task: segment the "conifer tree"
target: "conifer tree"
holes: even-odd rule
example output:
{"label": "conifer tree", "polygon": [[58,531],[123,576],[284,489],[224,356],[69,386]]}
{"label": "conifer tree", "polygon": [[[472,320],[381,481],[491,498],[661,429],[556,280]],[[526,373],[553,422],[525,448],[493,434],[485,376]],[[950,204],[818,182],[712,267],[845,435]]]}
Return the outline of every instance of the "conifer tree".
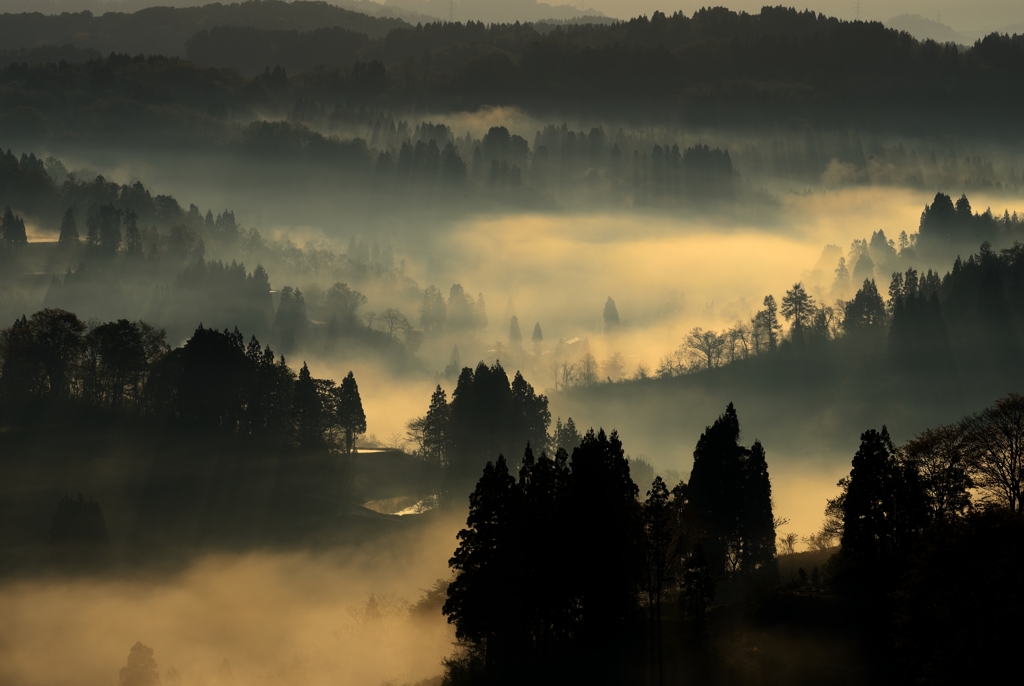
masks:
{"label": "conifer tree", "polygon": [[314,449],[322,446],[325,421],[323,402],[318,391],[316,380],[313,379],[306,363],[304,362],[295,384],[294,414],[295,420],[296,442],[299,447],[305,449]]}
{"label": "conifer tree", "polygon": [[741,570],[748,571],[767,568],[773,563],[776,553],[776,539],[770,482],[764,449],[760,441],[754,441],[744,462],[742,491],[743,497],[741,520],[742,552],[740,563]]}
{"label": "conifer tree", "polygon": [[512,347],[519,348],[522,344],[522,337],[517,316],[513,315],[510,320],[509,337],[509,342]]}
{"label": "conifer tree", "polygon": [[445,392],[438,384],[431,398],[430,405],[424,419],[422,448],[425,458],[430,462],[440,467],[447,467],[448,454],[450,446],[449,427],[449,408]]}
{"label": "conifer tree", "polygon": [[354,453],[356,436],[366,432],[366,419],[357,384],[352,371],[350,371],[337,389],[336,410],[336,421],[342,428],[344,432],[344,447],[346,454]]}
{"label": "conifer tree", "polygon": [[609,296],[605,304],[603,312],[603,316],[605,331],[612,331],[620,326],[620,320],[616,305],[613,299]]}

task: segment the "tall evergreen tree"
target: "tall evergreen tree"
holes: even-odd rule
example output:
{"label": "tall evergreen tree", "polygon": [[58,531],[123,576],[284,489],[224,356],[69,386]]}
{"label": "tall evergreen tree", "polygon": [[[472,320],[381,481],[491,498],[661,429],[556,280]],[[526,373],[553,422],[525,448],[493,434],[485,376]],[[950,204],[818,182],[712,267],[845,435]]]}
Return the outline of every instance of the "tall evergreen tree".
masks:
{"label": "tall evergreen tree", "polygon": [[770,481],[764,449],[760,441],[755,441],[744,461],[743,470],[743,504],[741,513],[740,530],[742,538],[742,551],[740,566],[745,571],[768,568],[773,564],[776,553],[776,537]]}
{"label": "tall evergreen tree", "polygon": [[605,329],[607,331],[612,331],[620,326],[620,320],[615,301],[609,296],[605,304],[603,312],[603,317]]}
{"label": "tall evergreen tree", "polygon": [[462,640],[470,640],[484,647],[486,668],[490,672],[512,666],[517,655],[518,634],[521,630],[519,615],[520,607],[518,589],[521,581],[518,572],[520,558],[514,528],[518,513],[516,484],[509,472],[504,458],[499,456],[495,462],[488,462],[469,500],[467,527],[458,533],[459,546],[448,564],[457,575],[449,585],[443,611],[456,629],[456,636]]}
{"label": "tall evergreen tree", "polygon": [[352,371],[350,371],[337,389],[336,406],[336,415],[335,419],[344,432],[344,447],[346,454],[354,453],[356,436],[367,432],[366,419],[357,384]]}
{"label": "tall evergreen tree", "polygon": [[[631,479],[621,442],[615,430],[608,436],[602,429],[596,434],[590,429],[572,455],[570,463],[572,475],[572,525],[578,533],[571,540],[574,563],[572,573],[576,584],[582,621],[581,629],[584,646],[595,653],[614,645],[621,639],[635,605],[635,599],[643,580],[642,518],[640,505],[637,500],[638,489]],[[586,531],[597,535],[584,535]]]}
{"label": "tall evergreen tree", "polygon": [[309,450],[320,448],[324,441],[324,431],[326,427],[326,417],[324,405],[316,381],[312,377],[308,367],[304,361],[295,383],[294,406],[296,441],[298,447]]}
{"label": "tall evergreen tree", "polygon": [[792,329],[794,342],[803,338],[805,328],[810,323],[814,310],[814,299],[806,291],[802,283],[797,283],[785,295],[782,300],[781,312],[787,321],[792,320]]}
{"label": "tall evergreen tree", "polygon": [[449,408],[445,392],[438,384],[431,398],[430,405],[424,419],[422,447],[425,458],[431,463],[441,467],[447,466],[450,447],[449,422]]}
{"label": "tall evergreen tree", "polygon": [[723,414],[701,435],[694,451],[694,460],[688,485],[689,507],[695,512],[695,518],[702,522],[705,530],[704,552],[714,575],[721,575],[727,570],[736,568],[741,547],[739,539],[739,528],[744,494],[742,490],[744,449],[739,443],[740,428],[734,405],[730,403]]}
{"label": "tall evergreen tree", "polygon": [[522,344],[522,337],[517,316],[513,315],[510,320],[509,335],[509,342],[512,347],[519,348]]}

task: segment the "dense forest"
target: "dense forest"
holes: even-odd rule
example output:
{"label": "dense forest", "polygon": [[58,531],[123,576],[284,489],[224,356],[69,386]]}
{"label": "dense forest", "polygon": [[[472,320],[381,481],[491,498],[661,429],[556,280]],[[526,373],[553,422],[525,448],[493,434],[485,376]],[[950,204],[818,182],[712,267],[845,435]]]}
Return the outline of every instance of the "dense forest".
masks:
{"label": "dense forest", "polygon": [[[998,628],[1020,610],[1022,450],[1024,397],[1014,394],[956,424],[927,430],[903,446],[894,446],[885,427],[864,432],[839,496],[828,502],[823,530],[808,539],[820,564],[781,575],[777,545],[765,448],[756,440],[749,449],[739,443],[740,425],[733,404],[699,437],[689,480],[670,487],[658,475],[642,498],[616,433],[588,432],[569,455],[561,446],[554,455],[535,458],[529,446],[518,469],[511,469],[502,456],[486,465],[470,500],[470,514],[450,565],[456,573],[443,608],[463,644],[447,664],[446,684],[516,683],[525,678],[554,684],[571,675],[624,683],[646,678],[655,683],[690,678],[709,683],[742,683],[756,675],[786,674],[794,681],[825,679],[842,683],[904,683],[923,679],[934,684],[995,677],[1004,669],[1012,641]],[[787,665],[775,654],[762,663],[724,659],[711,645],[735,623],[787,632],[842,636],[873,657],[866,673],[856,674],[856,663]],[[984,569],[985,584],[968,583],[972,570]],[[956,599],[936,602],[951,586],[960,589]],[[778,544],[792,556],[791,536]]]}
{"label": "dense forest", "polygon": [[[411,27],[398,20],[368,17],[320,3],[253,2],[182,9],[155,8],[128,14],[2,15],[0,33],[7,48],[33,48],[42,43],[97,49],[102,54],[185,56],[203,66],[233,66],[252,76],[276,65],[289,72],[307,71],[290,90],[323,103],[385,106],[391,109],[471,110],[484,105],[518,105],[534,112],[636,117],[641,105],[650,123],[682,119],[690,123],[762,128],[800,118],[820,127],[865,126],[874,129],[936,133],[953,126],[964,133],[985,131],[1012,136],[1010,113],[1021,109],[1015,84],[1024,65],[1020,38],[992,34],[964,52],[872,23],[841,21],[808,11],[766,7],[755,16],[719,8],[698,10],[693,16],[659,13],[618,23],[557,26],[542,33],[530,24],[431,23]],[[31,92],[51,90],[83,70],[106,101],[145,73],[143,67],[120,68],[103,60],[68,69],[69,64],[14,65],[4,70],[4,108],[39,107]],[[275,97],[239,75],[165,65],[144,76],[150,83],[189,83],[190,101],[203,100],[199,112],[218,100],[232,109]],[[168,93],[161,88],[132,94],[141,106],[159,105]],[[378,76],[363,77],[353,58]],[[40,109],[48,120],[59,113]]]}

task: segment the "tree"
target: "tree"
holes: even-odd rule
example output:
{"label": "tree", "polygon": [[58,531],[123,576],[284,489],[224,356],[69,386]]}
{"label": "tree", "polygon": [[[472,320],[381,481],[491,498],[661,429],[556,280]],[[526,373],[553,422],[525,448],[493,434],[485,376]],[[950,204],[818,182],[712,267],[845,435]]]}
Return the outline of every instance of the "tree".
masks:
{"label": "tree", "polygon": [[775,524],[771,501],[771,488],[763,446],[757,440],[749,450],[739,443],[740,430],[738,416],[731,402],[724,412],[701,436],[694,451],[694,463],[686,490],[688,517],[699,524],[701,531],[702,562],[715,577],[736,572],[751,572],[768,567],[775,555]]}
{"label": "tree", "polygon": [[25,225],[23,219],[19,216],[14,215],[9,205],[7,206],[0,222],[0,242],[10,247],[17,248],[27,245],[27,237]]}
{"label": "tree", "polygon": [[752,321],[752,342],[756,353],[776,351],[778,343],[778,336],[781,329],[777,316],[777,306],[774,297],[769,294],[763,299],[764,308],[756,313]]}
{"label": "tree", "polygon": [[684,344],[690,355],[700,360],[702,365],[710,370],[719,366],[727,343],[726,337],[710,330],[706,331],[699,327],[694,327],[687,336]]}
{"label": "tree", "polygon": [[609,296],[604,306],[603,315],[604,324],[606,332],[614,330],[620,326],[620,320],[616,305],[613,299]]}
{"label": "tree", "polygon": [[796,283],[783,297],[781,305],[781,312],[787,321],[792,320],[792,328],[794,332],[798,332],[802,335],[803,329],[809,324],[814,311],[814,300],[806,291],[801,283]]}
{"label": "tree", "polygon": [[440,467],[447,467],[448,454],[450,447],[449,424],[449,409],[445,392],[438,384],[431,398],[430,405],[424,419],[422,434],[422,449],[424,457],[427,461]]}
{"label": "tree", "polygon": [[344,432],[344,450],[347,455],[355,452],[355,442],[356,436],[365,433],[367,429],[365,416],[358,388],[353,372],[349,372],[335,391],[335,420]]}
{"label": "tree", "polygon": [[522,337],[517,316],[513,315],[510,320],[509,335],[509,344],[515,348],[520,348],[522,344]]}
{"label": "tree", "polygon": [[701,521],[705,532],[703,550],[711,572],[717,576],[737,567],[741,546],[738,533],[742,502],[743,460],[744,448],[738,443],[740,432],[738,418],[734,407],[731,402],[724,412],[700,437],[694,451],[694,459],[688,486],[688,503],[694,514],[694,518]]}
{"label": "tree", "polygon": [[660,476],[656,476],[647,495],[643,508],[644,542],[644,549],[646,561],[646,590],[651,611],[651,620],[654,628],[655,653],[660,674],[662,640],[661,635],[661,617],[662,595],[669,581],[673,537],[670,492]]}
{"label": "tree", "polygon": [[500,456],[493,462],[488,461],[469,501],[469,512],[466,528],[458,533],[459,546],[448,563],[457,576],[449,585],[443,611],[449,623],[455,625],[457,639],[473,641],[485,649],[485,668],[489,671],[505,667],[515,656],[511,644],[519,624],[515,619],[518,607],[516,590],[519,580],[517,572],[520,556],[515,544],[513,525],[516,518],[516,483],[509,473],[504,457]]}
{"label": "tree", "polygon": [[573,420],[570,416],[563,426],[560,416],[556,421],[555,429],[550,442],[552,452],[556,452],[560,449],[566,451],[569,455],[579,446],[582,440],[582,436],[577,430]]}
{"label": "tree", "polygon": [[845,294],[848,293],[851,281],[850,273],[847,267],[845,258],[840,257],[837,267],[835,271],[836,276],[832,286],[832,297],[845,297]]}
{"label": "tree", "polygon": [[858,291],[853,299],[846,304],[843,322],[844,331],[848,334],[882,330],[887,321],[885,304],[879,293],[873,279],[865,279],[862,286]]}
{"label": "tree", "polygon": [[898,556],[905,554],[910,543],[923,527],[926,516],[926,505],[919,477],[913,465],[899,462],[887,430],[883,425],[881,432],[870,430],[861,434],[861,445],[854,457],[849,477],[840,482],[843,492],[840,503],[842,522],[841,543],[844,557],[869,569],[874,569]]}
{"label": "tree", "polygon": [[365,295],[351,288],[345,283],[334,283],[325,293],[325,305],[334,318],[339,331],[351,331],[357,328],[359,321],[358,309],[367,303],[367,299]]}
{"label": "tree", "polygon": [[52,398],[64,398],[68,397],[73,376],[83,351],[85,334],[87,327],[74,313],[59,309],[48,308],[35,313],[30,320],[32,333],[34,351],[39,360],[46,375],[48,391]]}
{"label": "tree", "polygon": [[542,353],[543,334],[539,323],[538,321],[535,325],[532,336],[532,340],[535,357],[539,358]]}
{"label": "tree", "polygon": [[952,424],[923,431],[900,450],[906,461],[912,463],[920,475],[921,482],[928,504],[930,519],[935,522],[942,522],[965,517],[971,506],[969,490],[974,486],[970,473],[970,458],[966,432],[961,424]]}
{"label": "tree", "polygon": [[768,568],[774,561],[776,553],[775,540],[775,521],[773,513],[771,487],[764,449],[760,441],[755,440],[743,464],[743,505],[741,509],[739,528],[742,541],[742,550],[740,562],[741,569],[749,571]]}
{"label": "tree", "polygon": [[393,338],[397,334],[402,334],[406,332],[411,328],[407,318],[396,308],[387,308],[384,312],[380,314],[379,318],[382,323],[383,330],[387,333],[389,338]]}
{"label": "tree", "polygon": [[158,686],[160,682],[160,677],[154,657],[154,651],[140,642],[131,647],[127,660],[127,665],[119,670],[119,686]]}
{"label": "tree", "polygon": [[576,366],[575,382],[578,386],[585,387],[590,387],[596,385],[599,380],[598,372],[599,366],[596,359],[590,352],[586,352],[581,358]]}
{"label": "tree", "polygon": [[305,361],[295,382],[294,403],[294,410],[296,441],[299,448],[308,450],[320,448],[324,443],[324,431],[326,427],[327,418],[323,401],[318,388],[317,380],[313,379]]}
{"label": "tree", "polygon": [[1024,397],[1016,393],[1011,393],[980,413],[965,418],[961,425],[965,435],[964,440],[972,471],[975,485],[982,490],[987,500],[1004,504],[1012,513],[1024,515],[1024,421]]}
{"label": "tree", "polygon": [[532,385],[527,382],[521,373],[517,371],[510,386],[510,426],[514,438],[511,447],[515,449],[527,444],[542,446],[547,443],[547,430],[550,423],[550,412],[548,408],[548,398],[543,394],[537,395]]}
{"label": "tree", "polygon": [[80,244],[80,236],[78,231],[73,209],[69,207],[66,211],[62,219],[58,241],[59,245],[63,246]]}
{"label": "tree", "polygon": [[447,316],[447,306],[443,298],[441,291],[434,285],[430,285],[425,291],[421,307],[421,324],[426,332],[432,332],[440,331],[443,327]]}
{"label": "tree", "polygon": [[[637,592],[642,588],[644,563],[642,546],[643,530],[641,507],[637,501],[638,489],[630,477],[628,463],[616,431],[607,436],[602,429],[596,434],[591,428],[571,456],[572,485],[571,524],[579,534],[571,540],[573,567],[572,571],[582,618],[582,636],[584,644],[593,652],[608,649],[620,638],[635,604]],[[601,532],[597,545],[591,537],[581,534],[587,531]]]}

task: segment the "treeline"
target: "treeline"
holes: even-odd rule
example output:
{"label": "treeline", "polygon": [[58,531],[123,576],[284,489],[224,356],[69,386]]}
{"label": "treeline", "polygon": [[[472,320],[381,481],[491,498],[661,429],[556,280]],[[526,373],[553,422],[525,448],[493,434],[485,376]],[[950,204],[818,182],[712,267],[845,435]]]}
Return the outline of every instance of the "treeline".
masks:
{"label": "treeline", "polygon": [[[529,445],[517,469],[511,469],[503,456],[487,463],[471,497],[466,529],[459,533],[460,544],[449,564],[455,572],[443,610],[462,642],[461,650],[447,662],[449,678],[460,683],[519,683],[524,679],[588,678],[603,682],[628,683],[646,671],[644,656],[650,657],[652,678],[663,678],[662,624],[689,625],[699,633],[718,583],[757,578],[775,581],[775,524],[765,452],[759,441],[749,448],[739,445],[739,419],[732,404],[697,441],[690,480],[670,488],[657,476],[642,500],[617,434],[589,430],[569,452],[561,446],[536,458]],[[678,676],[678,647],[665,646],[672,676]]]}
{"label": "treeline", "polygon": [[311,31],[319,28],[337,27],[379,38],[395,28],[409,26],[404,20],[388,17],[374,17],[324,2],[268,0],[251,0],[246,2],[225,4],[215,3],[193,7],[150,7],[130,13],[111,12],[95,15],[89,10],[48,15],[39,13],[7,14],[0,15],[0,44],[15,47],[31,47],[42,44],[62,45],[72,43],[79,48],[92,48],[104,54],[112,52],[157,53],[169,56],[183,56],[187,40],[198,32],[218,26],[231,26],[267,29]]}
{"label": "treeline", "polygon": [[[163,49],[161,41],[135,42],[146,33],[128,33],[101,50],[102,54],[135,55],[126,71],[105,60],[80,64],[10,65],[0,75],[7,89],[4,104],[13,126],[70,129],[70,102],[48,104],[32,94],[54,90],[78,93],[73,100],[107,104],[119,93],[142,105],[132,123],[137,128],[181,124],[182,113],[162,108],[169,102],[187,103],[192,116],[241,112],[254,114],[259,106],[280,108],[288,94],[330,106],[342,104],[390,109],[474,110],[487,105],[515,105],[539,115],[551,113],[613,116],[642,107],[648,123],[677,122],[680,111],[687,123],[745,126],[802,119],[815,128],[895,129],[915,134],[991,130],[1009,133],[1010,114],[1023,105],[1016,85],[1024,68],[1022,38],[992,34],[965,51],[915,39],[878,23],[850,22],[785,8],[764,8],[755,16],[719,8],[669,16],[659,13],[609,25],[569,25],[540,33],[535,26],[440,23],[396,28],[357,47],[359,33],[373,33],[350,22],[324,20],[302,28],[289,21],[235,21],[217,16],[227,9],[214,4],[214,10],[155,8],[131,15],[103,15],[112,19],[188,12],[209,20],[190,44],[197,64],[139,54],[181,54]],[[4,15],[10,45],[32,47],[42,40],[24,23],[69,21],[78,16]],[[277,89],[227,70],[211,71],[199,67],[223,64],[238,66],[251,76],[280,66],[282,73],[304,71]],[[232,5],[239,12],[256,6],[271,16],[280,7],[329,7],[323,3],[266,3]],[[45,121],[33,123],[33,113],[14,110],[19,107],[36,109]],[[141,81],[158,87],[130,88]],[[252,30],[262,31],[253,48]],[[398,21],[365,17],[370,22]],[[917,115],[928,111],[928,124]]]}
{"label": "treeline", "polygon": [[[1016,375],[1016,360],[1024,350],[1024,250],[1019,241],[1024,225],[1016,215],[995,216],[990,212],[974,214],[965,196],[955,203],[941,192],[923,214],[918,233],[901,235],[899,247],[878,230],[870,240],[855,240],[851,259],[855,261],[852,277],[845,258],[840,257],[832,294],[844,294],[851,284],[860,284],[852,298],[820,303],[798,282],[778,301],[770,294],[749,322],[740,322],[722,333],[695,327],[676,351],[663,357],[653,376],[670,377],[761,357],[777,361],[799,359],[821,363],[820,372],[842,359],[869,355],[873,370],[910,381],[920,390],[971,387],[976,380],[996,379],[1008,372]],[[910,266],[924,254],[936,260],[979,238],[990,239],[1011,247],[995,250],[986,239],[977,253],[955,259],[952,269],[943,276],[929,269],[923,274]],[[876,286],[875,273],[893,268],[887,293]],[[652,370],[638,369],[635,378],[645,378]]]}
{"label": "treeline", "polygon": [[[158,224],[163,227],[195,219],[187,213],[197,213],[198,209],[193,206],[186,212],[174,197],[166,195],[154,195],[138,180],[130,186],[109,181],[101,175],[88,179],[79,179],[58,159],[51,156],[44,160],[31,153],[15,156],[9,149],[5,152],[0,151],[0,202],[36,219],[56,224],[64,221],[69,208],[75,221],[74,227],[69,226],[68,239],[81,237],[87,232],[78,230],[78,221],[88,223],[99,208],[106,206],[123,218],[126,212],[132,212],[136,222],[144,226]],[[216,218],[210,216],[211,225],[228,241],[238,236],[233,213],[225,211]]]}
{"label": "treeline", "polygon": [[356,380],[351,372],[339,383],[312,377],[305,363],[297,373],[253,336],[246,345],[240,332],[219,331],[200,326],[182,347],[170,349],[164,332],[144,322],[119,321],[87,324],[71,312],[50,308],[22,318],[0,333],[0,425],[21,427],[73,421],[125,420],[149,422],[180,432],[234,435],[267,447],[288,450],[353,452],[355,438],[367,430]]}

